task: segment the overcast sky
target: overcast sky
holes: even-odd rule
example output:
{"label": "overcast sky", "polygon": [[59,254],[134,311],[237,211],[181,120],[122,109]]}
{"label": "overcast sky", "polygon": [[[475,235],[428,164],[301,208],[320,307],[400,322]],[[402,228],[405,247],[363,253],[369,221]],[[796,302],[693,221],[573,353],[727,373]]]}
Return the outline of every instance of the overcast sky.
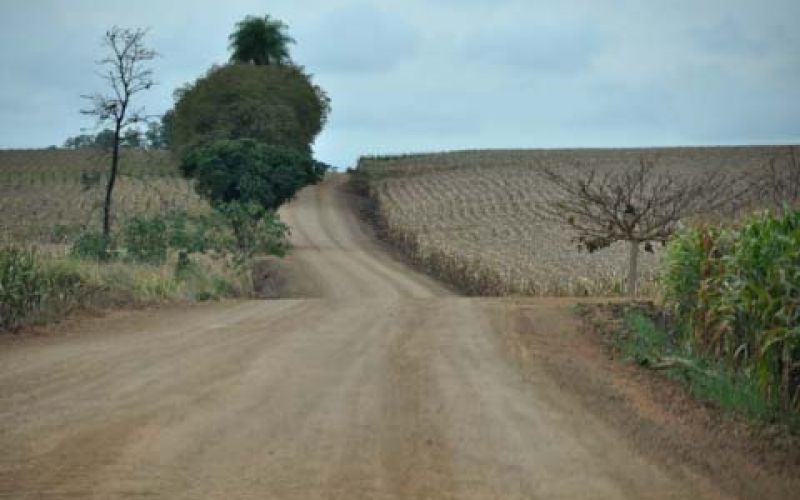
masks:
{"label": "overcast sky", "polygon": [[47,147],[94,126],[92,120],[79,114],[82,94],[104,89],[92,63],[104,54],[99,41],[108,26],[151,27],[147,43],[163,55],[153,66],[160,85],[139,99],[151,114],[162,113],[172,105],[172,90],[228,58],[227,38],[237,21],[249,14],[274,16],[286,22],[298,44],[292,46],[292,58],[307,69],[332,98],[333,111],[328,126],[314,145],[318,158],[340,167],[350,166],[361,154],[483,148],[528,147],[601,147],[800,142],[800,0],[560,0],[406,0],[366,1],[352,0],[192,1],[2,0],[0,11],[0,148]]}

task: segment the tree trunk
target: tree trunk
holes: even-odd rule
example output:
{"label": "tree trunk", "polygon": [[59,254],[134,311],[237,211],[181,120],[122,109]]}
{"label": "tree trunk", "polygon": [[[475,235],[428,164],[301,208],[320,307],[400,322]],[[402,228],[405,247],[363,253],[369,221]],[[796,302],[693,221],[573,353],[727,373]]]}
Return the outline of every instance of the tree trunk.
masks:
{"label": "tree trunk", "polygon": [[112,151],[112,156],[111,169],[106,191],[104,203],[103,235],[110,236],[111,228],[112,195],[118,170],[119,158],[119,149],[121,129],[121,122],[117,121],[115,126],[114,141]]}
{"label": "tree trunk", "polygon": [[635,297],[637,294],[638,262],[639,250],[639,242],[631,239],[630,244],[629,271],[627,283],[627,292],[631,297]]}

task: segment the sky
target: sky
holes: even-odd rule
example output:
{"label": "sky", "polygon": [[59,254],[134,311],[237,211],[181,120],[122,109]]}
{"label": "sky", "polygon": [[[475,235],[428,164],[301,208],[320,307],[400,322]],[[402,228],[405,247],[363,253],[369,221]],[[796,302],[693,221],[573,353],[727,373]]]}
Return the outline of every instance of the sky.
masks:
{"label": "sky", "polygon": [[297,43],[290,48],[293,60],[304,67],[332,99],[332,115],[314,147],[317,158],[340,168],[353,166],[360,155],[492,148],[631,147],[657,146],[800,143],[800,3],[796,0],[401,0],[271,0],[187,1],[1,0],[0,17],[0,148],[32,148],[63,144],[67,137],[94,130],[94,121],[78,112],[85,104],[80,95],[105,90],[94,63],[106,54],[99,42],[109,26],[150,29],[145,43],[161,55],[152,65],[158,85],[136,99],[151,114],[161,114],[173,105],[172,91],[229,59],[228,36],[245,15],[269,15],[285,21]]}

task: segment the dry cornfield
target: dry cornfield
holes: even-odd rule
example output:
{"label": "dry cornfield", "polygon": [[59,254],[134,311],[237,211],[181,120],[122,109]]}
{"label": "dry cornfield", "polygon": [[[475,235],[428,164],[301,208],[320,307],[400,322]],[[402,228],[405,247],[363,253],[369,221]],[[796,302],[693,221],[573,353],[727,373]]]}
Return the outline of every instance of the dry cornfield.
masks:
{"label": "dry cornfield", "polygon": [[[621,293],[627,270],[628,249],[626,244],[620,243],[592,254],[579,251],[568,228],[543,216],[536,206],[547,194],[543,190],[548,188],[539,174],[541,168],[575,170],[580,168],[625,169],[637,167],[642,160],[654,162],[656,166],[681,175],[693,175],[705,169],[722,169],[746,183],[756,179],[773,158],[780,162],[788,158],[788,147],[715,147],[711,148],[678,148],[611,150],[495,150],[362,158],[357,171],[366,176],[378,223],[388,240],[429,272],[473,295],[609,295]],[[645,294],[653,292],[659,257],[657,248],[653,254],[643,253],[638,288]],[[728,217],[752,207],[754,200],[735,200],[723,216]]]}
{"label": "dry cornfield", "polygon": [[[107,157],[101,153],[82,150],[5,150],[0,153],[0,243],[61,243],[85,229],[100,229],[102,208],[108,164]],[[208,204],[196,194],[191,184],[183,178],[165,152],[127,151],[122,155],[121,172],[114,193],[113,211],[115,224],[135,215],[161,213],[170,210],[185,210],[193,214],[208,210]]]}

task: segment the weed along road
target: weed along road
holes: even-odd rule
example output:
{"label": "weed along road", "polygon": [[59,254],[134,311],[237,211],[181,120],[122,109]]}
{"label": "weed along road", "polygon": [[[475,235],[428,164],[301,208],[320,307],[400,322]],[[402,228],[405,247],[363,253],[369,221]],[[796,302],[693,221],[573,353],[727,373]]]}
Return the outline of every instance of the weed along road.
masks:
{"label": "weed along road", "polygon": [[[623,431],[605,423],[579,397],[564,390],[544,371],[531,366],[533,376],[523,377],[509,357],[503,338],[503,301],[462,298],[394,260],[362,229],[348,204],[342,179],[332,176],[321,185],[306,189],[282,214],[291,227],[295,250],[285,267],[292,298],[108,313],[104,318],[84,320],[67,332],[0,343],[0,499],[105,499],[150,498],[177,499],[645,499],[725,498],[710,482],[688,470],[679,475],[636,452]],[[540,324],[547,325],[561,309],[544,309]]]}

